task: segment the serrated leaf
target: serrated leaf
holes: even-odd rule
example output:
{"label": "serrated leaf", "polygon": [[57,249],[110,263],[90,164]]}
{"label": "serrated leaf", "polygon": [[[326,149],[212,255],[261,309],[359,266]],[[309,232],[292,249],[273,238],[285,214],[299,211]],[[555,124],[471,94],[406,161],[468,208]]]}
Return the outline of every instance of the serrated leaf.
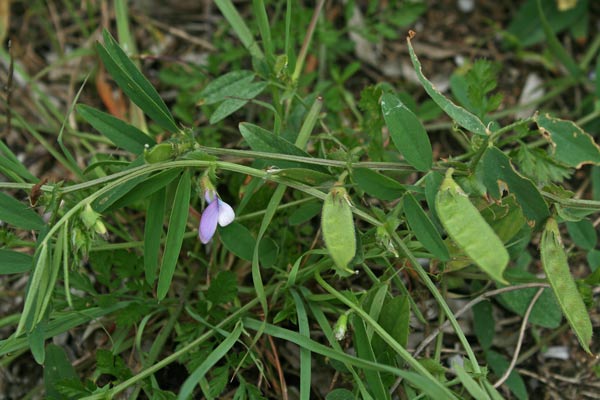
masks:
{"label": "serrated leaf", "polygon": [[141,73],[107,30],[103,30],[104,45],[98,43],[96,47],[99,55],[108,71],[126,95],[146,114],[155,122],[164,129],[170,132],[176,132],[180,130],[175,123],[172,116],[164,102],[156,90],[150,83]]}
{"label": "serrated leaf", "polygon": [[536,116],[535,120],[541,132],[552,143],[552,152],[557,160],[571,167],[579,169],[582,165],[589,164],[600,165],[600,148],[594,141],[592,137],[576,124],[571,121],[554,118],[547,114]]}
{"label": "serrated leaf", "polygon": [[353,170],[352,175],[353,179],[361,189],[371,196],[383,200],[390,201],[400,198],[405,191],[405,186],[395,180],[377,172],[367,168],[358,168]]}
{"label": "serrated leaf", "polygon": [[384,118],[393,142],[396,147],[402,154],[408,163],[420,171],[427,171],[431,169],[432,165],[432,150],[428,135],[422,123],[410,109],[406,107],[399,98],[394,95],[386,92],[382,97],[381,106]]}
{"label": "serrated leaf", "polygon": [[546,219],[550,215],[548,207],[544,199],[539,191],[532,181],[524,177],[517,172],[512,165],[508,157],[502,151],[495,147],[489,147],[485,152],[478,166],[478,172],[483,183],[491,196],[495,199],[500,200],[502,196],[503,189],[508,188],[509,192],[514,194],[528,220],[533,221],[539,227]]}
{"label": "serrated leaf", "polygon": [[403,200],[404,212],[410,227],[413,231],[419,241],[425,248],[442,261],[446,261],[450,259],[448,250],[439,233],[425,212],[411,193],[406,193]]}
{"label": "serrated leaf", "polygon": [[207,299],[215,304],[223,304],[234,300],[237,294],[237,279],[235,273],[228,271],[220,271],[214,279],[212,279],[209,288],[206,293]]}
{"label": "serrated leaf", "polygon": [[188,217],[191,187],[190,171],[186,169],[179,181],[174,198],[165,245],[165,249],[160,270],[157,291],[157,296],[159,300],[163,300],[168,292],[177,263],[182,245]]}
{"label": "serrated leaf", "polygon": [[487,136],[488,134],[487,129],[481,120],[476,116],[463,108],[456,105],[443,95],[440,91],[436,89],[430,81],[423,75],[421,63],[415,53],[409,36],[407,37],[407,41],[410,57],[418,77],[423,87],[428,94],[452,120],[462,127],[469,131],[482,136]]}
{"label": "serrated leaf", "polygon": [[550,218],[547,223],[541,239],[541,256],[542,264],[548,280],[566,318],[584,350],[591,354],[589,346],[592,338],[593,330],[589,314],[570,271],[566,254],[562,245],[557,223],[554,219]]}
{"label": "serrated leaf", "polygon": [[81,104],[77,105],[77,112],[95,129],[110,140],[117,146],[134,154],[140,155],[144,151],[145,145],[153,146],[157,143],[150,137],[137,128],[111,115],[91,107]]}
{"label": "serrated leaf", "polygon": [[0,220],[15,227],[30,230],[39,230],[43,228],[45,224],[42,218],[28,206],[20,202],[14,198],[4,193],[0,192]]}

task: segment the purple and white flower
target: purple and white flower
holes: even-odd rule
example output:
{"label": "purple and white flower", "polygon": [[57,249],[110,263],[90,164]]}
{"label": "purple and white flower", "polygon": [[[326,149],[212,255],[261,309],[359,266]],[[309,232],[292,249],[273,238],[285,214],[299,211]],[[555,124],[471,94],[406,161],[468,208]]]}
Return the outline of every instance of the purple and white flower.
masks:
{"label": "purple and white flower", "polygon": [[207,187],[204,191],[204,195],[207,203],[208,204],[201,216],[199,228],[199,239],[204,244],[208,243],[212,238],[216,230],[217,224],[223,227],[228,225],[235,219],[235,213],[231,206],[226,203],[219,198],[215,190]]}

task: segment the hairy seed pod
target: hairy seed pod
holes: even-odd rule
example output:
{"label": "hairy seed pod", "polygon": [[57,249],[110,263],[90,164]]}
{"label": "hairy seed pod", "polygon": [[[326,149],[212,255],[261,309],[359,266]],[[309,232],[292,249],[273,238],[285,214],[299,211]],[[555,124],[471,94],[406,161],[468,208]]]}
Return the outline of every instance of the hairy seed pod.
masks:
{"label": "hairy seed pod", "polygon": [[341,275],[348,275],[354,273],[353,269],[348,268],[348,264],[356,254],[356,240],[354,223],[350,203],[345,189],[341,187],[334,187],[328,194],[324,202],[322,213],[322,231],[324,240],[327,248]]}

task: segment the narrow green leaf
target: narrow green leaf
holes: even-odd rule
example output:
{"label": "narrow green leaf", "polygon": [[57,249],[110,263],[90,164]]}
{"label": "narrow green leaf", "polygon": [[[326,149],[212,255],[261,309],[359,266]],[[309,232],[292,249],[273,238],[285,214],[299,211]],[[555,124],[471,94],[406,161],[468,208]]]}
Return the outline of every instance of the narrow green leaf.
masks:
{"label": "narrow green leaf", "polygon": [[483,349],[487,349],[491,347],[493,339],[495,335],[495,323],[492,306],[491,302],[486,300],[479,303],[473,306],[473,326],[475,334],[479,342]]}
{"label": "narrow green leaf", "polygon": [[44,328],[43,323],[35,326],[32,332],[28,333],[28,340],[31,352],[35,360],[38,364],[43,365],[45,360],[45,349]]}
{"label": "narrow green leaf", "polygon": [[402,154],[408,163],[420,171],[427,171],[431,169],[432,165],[432,150],[428,135],[422,123],[410,109],[405,106],[399,98],[389,92],[382,95],[381,106],[385,122],[388,127],[391,138],[396,147]]}
{"label": "narrow green leaf", "polygon": [[390,373],[402,377],[431,397],[435,399],[457,399],[450,391],[436,380],[411,372],[406,371],[395,367],[380,363],[373,362],[346,354],[345,351],[335,350],[322,344],[307,338],[295,332],[253,319],[244,318],[243,321],[246,327],[253,330],[264,329],[264,333],[296,344],[301,347],[306,348],[317,354],[336,360],[349,363],[360,368]]}
{"label": "narrow green leaf", "polygon": [[[311,390],[312,370],[311,366],[312,362],[310,349],[302,348],[300,350],[300,400],[310,400]],[[299,334],[304,336],[310,340],[310,329],[306,309],[303,301],[299,294],[294,290],[290,290],[296,307],[298,327],[299,327]]]}
{"label": "narrow green leaf", "polygon": [[247,70],[235,70],[219,77],[213,80],[205,86],[203,90],[198,95],[198,102],[202,105],[208,105],[217,103],[231,97],[235,97],[244,88],[251,84],[255,76],[254,72]]}
{"label": "narrow green leaf", "polygon": [[312,202],[303,205],[293,211],[289,216],[288,223],[290,226],[294,226],[299,225],[308,221],[319,214],[321,212],[322,206],[320,203],[312,201]]}
{"label": "narrow green leaf", "polygon": [[77,107],[77,112],[99,132],[113,142],[117,146],[134,154],[138,155],[142,154],[146,145],[153,146],[157,143],[153,139],[137,128],[109,114],[80,103]]}
{"label": "narrow green leaf", "polygon": [[506,283],[503,277],[503,273],[509,261],[509,255],[502,242],[459,186],[452,178],[452,169],[449,169],[436,197],[436,207],[439,218],[447,233],[462,250],[484,271],[497,281]]}
{"label": "narrow green leaf", "polygon": [[23,164],[18,159],[8,147],[0,139],[0,172],[6,176],[13,178],[13,181],[19,181],[21,177],[24,181],[36,183],[40,180],[31,174]]}
{"label": "narrow green leaf", "polygon": [[[291,155],[303,157],[312,157],[307,153],[292,143],[258,126],[248,123],[240,123],[239,128],[240,132],[252,150],[265,152]],[[327,170],[319,165],[305,164],[293,161],[273,160],[268,160],[269,165],[274,165],[280,168],[306,168],[322,172],[327,174]]]}
{"label": "narrow green leaf", "polygon": [[33,257],[27,254],[10,250],[4,249],[0,249],[0,275],[5,274],[9,274],[22,273],[31,270],[33,262]]}
{"label": "narrow green leaf", "polygon": [[178,132],[179,129],[175,123],[172,116],[164,102],[156,90],[146,78],[145,78],[107,30],[103,30],[104,45],[98,43],[96,47],[99,55],[108,71],[126,95],[148,115],[155,122],[164,129],[170,132]]}
{"label": "narrow green leaf", "polygon": [[321,172],[315,170],[311,170],[306,168],[284,168],[286,169],[277,170],[273,171],[272,174],[307,184],[311,186],[318,186],[331,181],[335,179],[332,175]]}
{"label": "narrow green leaf", "polygon": [[10,225],[20,228],[30,230],[39,230],[44,227],[45,224],[42,218],[28,206],[20,202],[14,198],[4,193],[0,192],[0,220]]}
{"label": "narrow green leaf", "polygon": [[495,147],[488,147],[478,165],[478,172],[489,193],[494,199],[499,200],[503,198],[503,190],[508,188],[508,191],[514,194],[528,220],[533,221],[538,228],[550,216],[548,206],[535,184],[529,179],[522,176],[516,171],[507,155]]}
{"label": "narrow green leaf", "polygon": [[165,212],[166,200],[166,190],[163,188],[151,195],[146,215],[146,219],[144,231],[144,246],[143,250],[144,262],[144,268],[146,281],[152,286],[156,279],[160,249],[160,242],[163,235],[163,224]]}
{"label": "narrow green leaf", "polygon": [[169,184],[181,173],[181,169],[177,168],[172,168],[154,174],[150,176],[144,176],[145,179],[113,203],[104,211],[109,211],[118,209],[135,204],[151,197],[155,193]]}
{"label": "narrow green leaf", "polygon": [[37,250],[34,262],[34,267],[32,275],[30,278],[28,289],[24,302],[23,309],[15,334],[15,336],[19,336],[23,331],[26,326],[28,328],[37,323],[35,319],[36,306],[40,303],[39,296],[44,296],[40,288],[47,269],[49,269],[48,261],[49,253],[48,245],[41,245]]}
{"label": "narrow green leaf", "polygon": [[247,85],[230,98],[226,98],[217,108],[210,117],[209,122],[211,124],[217,123],[241,108],[261,93],[268,84],[265,82],[254,82]]}
{"label": "narrow green leaf", "polygon": [[412,194],[406,193],[403,200],[404,212],[410,227],[413,231],[419,241],[425,248],[442,261],[448,261],[450,257],[448,250],[435,226]]}
{"label": "narrow green leaf", "polygon": [[579,169],[582,165],[589,164],[600,165],[600,147],[595,143],[593,138],[581,128],[573,122],[552,117],[548,114],[545,114],[536,116],[535,120],[541,132],[552,144],[552,151],[557,160],[571,167]]}
{"label": "narrow green leaf", "polygon": [[[352,320],[352,325],[354,329],[354,344],[357,352],[357,356],[368,361],[375,362],[376,359],[368,337],[364,321],[354,314]],[[379,399],[389,399],[390,396],[383,383],[380,373],[377,371],[366,369],[364,371],[365,379],[369,388],[372,393],[374,398]]]}
{"label": "narrow green leaf", "polygon": [[147,175],[140,175],[124,182],[113,188],[112,188],[101,196],[96,199],[92,204],[93,209],[100,213],[104,212],[113,206],[118,200],[132,192],[136,186],[140,184],[149,177]]}
{"label": "narrow green leaf", "polygon": [[476,134],[483,136],[488,136],[488,130],[481,120],[473,114],[463,108],[456,105],[447,98],[438,90],[432,84],[423,74],[421,64],[415,53],[409,36],[407,37],[407,41],[410,57],[418,77],[423,87],[428,94],[435,102],[452,120],[465,129]]}
{"label": "narrow green leaf", "polygon": [[592,338],[593,329],[588,312],[574,280],[570,272],[567,257],[562,244],[557,223],[553,218],[550,218],[547,223],[541,239],[541,260],[548,280],[566,318],[584,350],[591,354],[589,346]]}
{"label": "narrow green leaf", "polygon": [[405,191],[405,186],[393,179],[367,168],[357,168],[352,171],[352,176],[357,185],[369,195],[382,200],[391,201],[400,198]]}
{"label": "narrow green leaf", "polygon": [[239,321],[232,332],[218,345],[190,375],[183,384],[177,398],[179,400],[188,400],[192,396],[194,389],[207,372],[211,370],[217,362],[225,356],[238,340],[243,330],[243,324]]}
{"label": "narrow green leaf", "polygon": [[231,0],[215,0],[215,3],[244,46],[253,58],[259,59],[263,59],[264,55],[259,45],[252,34],[245,21],[236,9]]}
{"label": "narrow green leaf", "polygon": [[[513,369],[510,374],[505,384],[506,384],[516,397],[518,400],[528,400],[527,387],[524,381],[515,369]],[[500,354],[492,350],[487,350],[485,353],[486,360],[496,376],[502,376],[508,368],[510,363]]]}
{"label": "narrow green leaf", "polygon": [[573,78],[579,78],[582,73],[576,62],[567,52],[561,44],[554,33],[544,13],[541,0],[536,0],[537,4],[538,12],[542,28],[546,37],[546,43],[550,51],[565,67],[569,71],[569,75]]}
{"label": "narrow green leaf", "polygon": [[336,271],[342,276],[347,276],[353,274],[354,270],[348,265],[356,253],[356,239],[354,222],[348,196],[345,189],[340,187],[334,187],[328,194],[324,202],[323,206],[321,227],[323,236],[327,249],[335,264],[337,266]]}
{"label": "narrow green leaf", "polygon": [[466,372],[464,368],[457,363],[453,363],[452,368],[456,373],[464,388],[472,395],[474,399],[481,400],[489,400],[490,398],[483,388],[481,388],[473,378]]}
{"label": "narrow green leaf", "polygon": [[191,183],[190,172],[186,169],[179,181],[173,202],[166,239],[165,246],[159,277],[157,292],[158,299],[161,300],[165,298],[168,292],[177,263],[182,245],[183,239],[187,224],[191,189]]}

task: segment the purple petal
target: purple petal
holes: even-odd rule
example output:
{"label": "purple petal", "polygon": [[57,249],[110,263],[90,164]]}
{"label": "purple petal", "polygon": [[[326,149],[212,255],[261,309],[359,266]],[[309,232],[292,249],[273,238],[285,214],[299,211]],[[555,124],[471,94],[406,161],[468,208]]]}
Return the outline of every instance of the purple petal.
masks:
{"label": "purple petal", "polygon": [[218,207],[219,207],[218,212],[218,222],[220,226],[224,227],[230,224],[234,220],[235,216],[234,211],[231,206],[219,199],[217,199]]}
{"label": "purple petal", "polygon": [[219,207],[217,201],[213,201],[206,208],[202,214],[199,227],[199,235],[200,241],[204,244],[208,243],[212,238],[216,230],[219,213]]}

